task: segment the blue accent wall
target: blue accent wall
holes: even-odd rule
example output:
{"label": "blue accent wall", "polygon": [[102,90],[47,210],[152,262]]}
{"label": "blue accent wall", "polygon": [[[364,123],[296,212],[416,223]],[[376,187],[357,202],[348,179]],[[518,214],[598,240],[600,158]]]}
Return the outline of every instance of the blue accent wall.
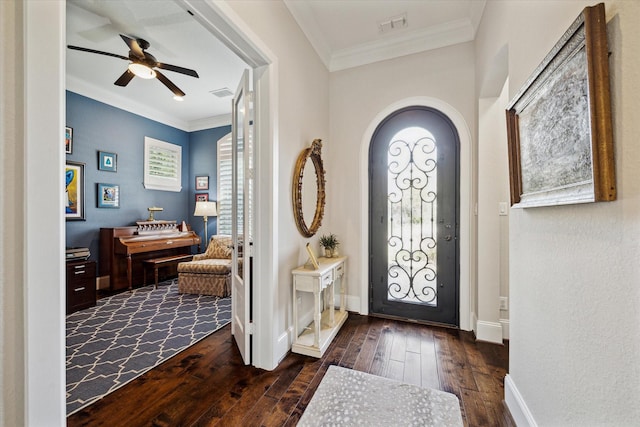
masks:
{"label": "blue accent wall", "polygon": [[[210,201],[217,201],[217,141],[224,136],[231,132],[231,126],[223,126],[216,128],[203,130],[190,133],[189,146],[190,144],[191,155],[189,161],[189,168],[193,177],[192,188],[193,197],[189,199],[189,213],[192,227],[204,240],[204,222],[202,217],[194,217],[193,215],[195,208],[195,194],[207,193]],[[209,190],[195,190],[195,176],[209,176]],[[208,218],[208,236],[216,234],[217,228],[217,218]]]}
{"label": "blue accent wall", "polygon": [[[210,198],[215,201],[216,187],[216,153],[215,144],[218,138],[231,130],[229,126],[190,133],[108,105],[72,92],[66,91],[66,125],[73,128],[73,152],[66,155],[67,160],[85,163],[85,221],[66,221],[66,246],[90,247],[93,260],[98,260],[99,228],[135,225],[136,221],[148,219],[148,207],[157,206],[165,209],[155,215],[156,219],[187,221],[202,237],[203,233],[202,218],[193,218],[195,204],[195,175],[210,175]],[[148,190],[143,187],[144,157],[144,140],[145,136],[182,146],[182,190],[178,192]],[[97,208],[97,183],[116,184],[120,186],[120,209]],[[117,172],[98,171],[98,151],[104,151],[117,154]],[[209,235],[215,232],[215,219],[209,225]]]}

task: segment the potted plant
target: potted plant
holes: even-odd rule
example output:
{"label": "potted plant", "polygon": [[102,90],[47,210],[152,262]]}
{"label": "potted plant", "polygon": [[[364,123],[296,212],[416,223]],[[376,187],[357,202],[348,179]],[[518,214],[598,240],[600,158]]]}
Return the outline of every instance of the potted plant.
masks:
{"label": "potted plant", "polygon": [[322,235],[319,240],[320,244],[324,249],[325,253],[325,257],[330,258],[337,255],[337,246],[340,244],[335,234],[332,233],[328,235]]}

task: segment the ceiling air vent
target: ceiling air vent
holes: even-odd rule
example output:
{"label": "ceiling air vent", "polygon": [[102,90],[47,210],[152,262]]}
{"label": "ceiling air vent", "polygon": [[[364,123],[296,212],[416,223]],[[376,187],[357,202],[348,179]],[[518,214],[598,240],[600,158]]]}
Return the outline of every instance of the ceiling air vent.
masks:
{"label": "ceiling air vent", "polygon": [[408,27],[407,16],[405,12],[404,14],[397,16],[392,17],[382,21],[378,22],[378,27],[380,32],[383,33]]}
{"label": "ceiling air vent", "polygon": [[220,98],[229,97],[229,96],[233,96],[233,93],[229,88],[225,87],[219,89],[210,91],[210,93]]}

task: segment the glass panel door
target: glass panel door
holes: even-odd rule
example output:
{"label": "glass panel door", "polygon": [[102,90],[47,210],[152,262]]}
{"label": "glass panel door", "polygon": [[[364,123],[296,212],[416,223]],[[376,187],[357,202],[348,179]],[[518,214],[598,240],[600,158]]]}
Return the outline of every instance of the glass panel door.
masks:
{"label": "glass panel door", "polygon": [[373,314],[454,325],[458,326],[458,248],[457,241],[458,219],[458,135],[451,121],[439,111],[423,107],[410,107],[390,115],[376,128],[370,148],[370,283],[371,292],[370,307]]}
{"label": "glass panel door", "polygon": [[232,333],[237,344],[245,364],[251,363],[251,265],[251,255],[250,251],[251,239],[250,228],[252,224],[250,220],[251,213],[249,207],[251,183],[250,172],[252,151],[248,147],[252,144],[251,131],[252,124],[251,95],[249,91],[249,70],[245,70],[235,97],[233,101],[232,124],[232,193],[233,197],[232,210],[232,229],[233,245],[232,268]]}

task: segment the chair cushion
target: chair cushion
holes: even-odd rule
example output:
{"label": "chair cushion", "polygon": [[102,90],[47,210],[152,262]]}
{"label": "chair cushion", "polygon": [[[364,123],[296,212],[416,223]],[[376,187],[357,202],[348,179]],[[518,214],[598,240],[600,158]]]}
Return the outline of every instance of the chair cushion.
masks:
{"label": "chair cushion", "polygon": [[231,261],[228,259],[205,259],[201,260],[178,263],[178,273],[214,274],[219,274],[221,275],[230,274],[231,270]]}
{"label": "chair cushion", "polygon": [[230,247],[232,244],[232,240],[231,236],[225,235],[215,235],[210,238],[209,244],[205,253],[205,258],[212,258],[231,259],[232,251]]}

